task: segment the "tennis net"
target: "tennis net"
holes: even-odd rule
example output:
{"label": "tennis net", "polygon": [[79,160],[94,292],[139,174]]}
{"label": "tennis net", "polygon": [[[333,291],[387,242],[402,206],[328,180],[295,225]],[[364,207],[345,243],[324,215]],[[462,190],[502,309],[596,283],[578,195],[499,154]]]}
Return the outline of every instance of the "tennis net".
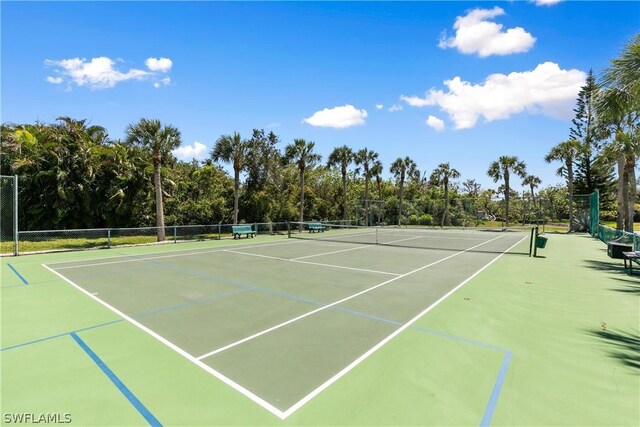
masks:
{"label": "tennis net", "polygon": [[372,227],[340,225],[316,222],[290,222],[289,238],[317,241],[358,244],[365,245],[376,245],[425,249],[496,253],[503,253],[529,255],[533,236],[532,227],[486,228],[439,228],[386,226],[380,227]]}

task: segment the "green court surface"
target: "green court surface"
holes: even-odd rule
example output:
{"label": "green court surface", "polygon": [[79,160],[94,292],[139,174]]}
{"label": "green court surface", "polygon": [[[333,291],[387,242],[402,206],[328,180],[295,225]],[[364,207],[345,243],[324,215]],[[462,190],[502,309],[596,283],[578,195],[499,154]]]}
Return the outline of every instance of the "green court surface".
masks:
{"label": "green court surface", "polygon": [[39,424],[39,417],[66,417],[76,425],[640,425],[640,276],[627,276],[621,261],[608,258],[605,245],[586,235],[551,235],[537,258],[528,257],[528,232],[403,231],[396,235],[374,236],[390,246],[342,240],[348,232],[319,233],[320,242],[264,236],[250,239],[159,245],[2,258],[1,423]]}

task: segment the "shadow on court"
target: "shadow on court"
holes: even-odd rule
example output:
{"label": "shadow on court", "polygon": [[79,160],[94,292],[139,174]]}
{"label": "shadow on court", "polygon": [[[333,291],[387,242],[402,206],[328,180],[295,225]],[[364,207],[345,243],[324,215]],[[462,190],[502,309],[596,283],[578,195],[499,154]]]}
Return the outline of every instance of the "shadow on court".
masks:
{"label": "shadow on court", "polygon": [[592,330],[587,332],[593,336],[598,337],[609,349],[607,352],[609,356],[615,359],[623,365],[630,368],[638,374],[640,374],[640,360],[638,356],[640,353],[640,335],[637,333],[611,330]]}

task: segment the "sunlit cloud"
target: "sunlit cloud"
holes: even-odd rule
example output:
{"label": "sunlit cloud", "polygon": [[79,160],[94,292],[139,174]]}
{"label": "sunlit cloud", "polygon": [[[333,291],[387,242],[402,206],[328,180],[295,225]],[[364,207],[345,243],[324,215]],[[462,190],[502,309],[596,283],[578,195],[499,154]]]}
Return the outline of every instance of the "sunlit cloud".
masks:
{"label": "sunlit cloud", "polygon": [[451,37],[442,36],[438,45],[441,48],[455,48],[463,54],[476,54],[481,57],[487,57],[493,55],[507,55],[517,53],[526,52],[531,49],[537,39],[520,27],[510,28],[503,31],[503,25],[491,21],[491,19],[505,14],[504,10],[497,6],[492,9],[473,9],[463,16],[458,16],[454,24],[455,35]]}
{"label": "sunlit cloud", "polygon": [[365,124],[365,120],[368,115],[367,111],[363,109],[361,110],[356,108],[352,105],[345,105],[332,108],[327,108],[316,112],[310,117],[303,119],[303,122],[315,127],[329,127],[338,129],[361,125]]}
{"label": "sunlit cloud", "polygon": [[573,107],[578,93],[586,78],[586,73],[577,69],[563,70],[554,62],[545,62],[537,66],[534,70],[522,72],[513,72],[509,74],[491,74],[481,83],[471,83],[458,76],[443,82],[447,89],[430,89],[423,98],[416,96],[401,96],[401,100],[414,107],[437,106],[448,114],[457,129],[473,128],[481,116],[488,122],[505,119],[514,114],[525,112],[532,114],[542,114],[563,119],[570,119],[573,115]]}

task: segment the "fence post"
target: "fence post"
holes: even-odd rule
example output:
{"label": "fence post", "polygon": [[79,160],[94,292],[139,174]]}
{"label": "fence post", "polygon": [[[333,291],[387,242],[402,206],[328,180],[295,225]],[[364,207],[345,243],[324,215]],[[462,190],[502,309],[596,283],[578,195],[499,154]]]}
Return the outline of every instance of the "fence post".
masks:
{"label": "fence post", "polygon": [[174,234],[173,232],[174,236],[174,243],[177,243],[177,227],[175,224],[173,227]]}
{"label": "fence post", "polygon": [[291,238],[291,232],[290,221],[287,221],[287,234],[288,238]]}
{"label": "fence post", "polygon": [[218,223],[218,240],[221,240],[221,223]]}
{"label": "fence post", "polygon": [[254,223],[255,233],[256,237],[258,234],[258,224],[256,223]]}
{"label": "fence post", "polygon": [[13,187],[14,192],[13,196],[14,200],[13,221],[14,225],[13,229],[14,251],[14,255],[17,256],[19,251],[18,244],[18,176],[14,174],[14,189]]}
{"label": "fence post", "polygon": [[108,246],[108,248],[111,248],[111,230],[109,227],[107,230]]}

